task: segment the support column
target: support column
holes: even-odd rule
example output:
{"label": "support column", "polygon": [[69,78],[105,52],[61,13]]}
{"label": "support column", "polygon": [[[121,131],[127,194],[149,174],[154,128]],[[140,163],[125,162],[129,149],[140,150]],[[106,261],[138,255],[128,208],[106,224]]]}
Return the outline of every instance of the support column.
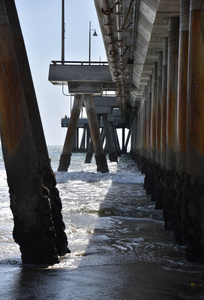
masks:
{"label": "support column", "polygon": [[142,140],[142,154],[143,158],[146,158],[147,154],[147,128],[146,130],[147,126],[146,116],[147,114],[146,115],[147,105],[147,93],[148,87],[146,86],[144,94],[144,98],[142,108],[142,114],[143,118],[142,116],[143,125]]}
{"label": "support column", "polygon": [[152,90],[152,76],[150,76],[150,78],[148,88],[147,95],[146,112],[146,147],[147,145],[146,150],[147,151],[146,156],[147,159],[150,159],[150,136],[151,118],[151,108]]}
{"label": "support column", "polygon": [[186,183],[185,200],[187,209],[186,230],[186,249],[187,259],[191,261],[199,261],[203,262],[203,234],[204,230],[203,225],[203,206],[204,184],[204,104],[204,41],[203,37],[204,19],[204,3],[201,1],[190,1],[190,13],[189,52],[188,89],[187,103],[188,119],[187,150],[187,173],[189,177]]}
{"label": "support column", "polygon": [[104,155],[101,139],[98,121],[95,109],[93,98],[91,95],[85,93],[84,98],[84,102],[86,109],[90,131],[94,149],[96,162],[97,166],[97,171],[103,173],[108,172],[108,168],[105,153]]}
{"label": "support column", "polygon": [[187,142],[187,88],[188,66],[188,47],[189,25],[189,14],[190,0],[181,0],[180,5],[180,25],[179,46],[180,44],[179,53],[179,66],[178,89],[178,110],[177,129],[178,133],[177,140],[177,145],[178,149],[177,156],[177,169],[180,174],[184,173],[186,170],[186,164]]}
{"label": "support column", "polygon": [[123,127],[122,130],[122,153],[126,153],[125,148],[125,127]]}
{"label": "support column", "polygon": [[167,100],[167,76],[168,56],[168,38],[163,38],[163,60],[162,79],[162,97],[161,116],[161,168],[166,168],[166,120]]}
{"label": "support column", "polygon": [[81,138],[80,149],[81,152],[85,151],[85,142],[86,136],[87,128],[84,127],[83,129],[83,133]]}
{"label": "support column", "polygon": [[169,19],[169,32],[168,55],[168,73],[167,96],[167,118],[166,139],[167,143],[166,152],[166,168],[167,170],[166,175],[165,192],[164,209],[163,207],[164,216],[165,228],[174,230],[174,204],[176,196],[175,181],[176,158],[177,146],[177,94],[178,72],[178,60],[179,38],[179,17]]}
{"label": "support column", "polygon": [[88,124],[87,123],[86,132],[86,153],[88,151],[89,143],[89,142],[91,138],[90,132]]}
{"label": "support column", "polygon": [[156,114],[157,92],[157,63],[154,63],[153,69],[152,71],[152,75],[148,89],[147,108],[146,112],[147,124],[146,129],[147,127],[147,145],[148,153],[147,151],[148,156],[146,161],[145,164],[145,181],[144,186],[146,190],[147,193],[153,195],[154,188],[155,184],[155,179],[154,172],[156,156]]}
{"label": "support column", "polygon": [[70,164],[71,155],[75,137],[78,121],[82,105],[82,95],[75,95],[74,102],[72,110],[68,128],[64,144],[62,153],[60,159],[60,161],[58,169],[59,172],[67,172],[68,169]]}
{"label": "support column", "polygon": [[[42,182],[46,180],[43,176],[43,168],[48,168],[44,164],[39,167],[39,160],[46,152],[43,142],[38,135],[40,145],[37,153],[37,147],[33,133],[34,125],[30,119],[28,98],[30,89],[31,101],[30,105],[35,107],[34,114],[38,112],[36,106],[36,100],[31,79],[26,53],[16,11],[14,1],[6,1],[0,0],[0,46],[1,50],[0,61],[0,123],[2,147],[9,188],[11,207],[14,219],[14,228],[13,233],[14,239],[20,246],[23,263],[46,264],[52,264],[58,262],[55,230],[52,218],[51,205],[48,190],[44,187]],[[22,65],[19,64],[22,57],[21,55],[25,55]],[[25,79],[29,88],[25,89]],[[27,74],[23,76],[23,68]],[[40,127],[40,136],[42,133],[42,128]],[[42,152],[40,157],[40,148]]]}
{"label": "support column", "polygon": [[163,177],[161,166],[161,115],[162,93],[162,74],[163,56],[162,52],[159,52],[158,55],[157,72],[156,79],[157,83],[156,85],[155,98],[156,96],[154,107],[155,105],[155,127],[156,125],[155,134],[155,154],[154,159],[155,159],[152,164],[153,171],[152,174],[152,178],[153,186],[151,196],[151,200],[156,202],[155,203],[155,208],[158,209],[162,209],[163,207],[164,191],[162,183],[161,184]]}
{"label": "support column", "polygon": [[156,122],[156,161],[158,165],[161,165],[161,123],[162,115],[161,117],[162,98],[162,74],[163,58],[163,54],[164,53],[160,52],[158,54],[158,63],[157,82],[157,101]]}
{"label": "support column", "polygon": [[109,155],[109,160],[112,162],[117,162],[118,160],[117,161],[117,156],[114,143],[113,142],[111,137],[111,133],[110,131],[108,119],[106,114],[102,114],[102,118],[104,126],[106,139],[107,140]]}
{"label": "support column", "polygon": [[111,134],[111,137],[114,143],[116,150],[117,155],[120,156],[121,153],[120,146],[117,134],[117,131],[113,124],[113,122],[109,122],[109,126]]}
{"label": "support column", "polygon": [[161,126],[161,121],[162,115],[161,117],[162,97],[162,75],[163,57],[163,53],[159,51],[158,55],[158,59],[157,78],[157,92],[156,113],[156,161],[154,167],[154,172],[153,176],[154,180],[154,184],[153,191],[151,199],[156,202],[155,203],[155,208],[158,209],[163,209],[163,204],[164,194],[163,183],[162,185],[163,175],[161,165],[161,133],[162,135]]}
{"label": "support column", "polygon": [[136,117],[135,117],[132,123],[131,128],[131,147],[130,152],[134,160],[134,156],[136,155],[136,138],[137,140],[136,131],[137,131],[136,128],[137,124],[136,126]]}
{"label": "support column", "polygon": [[141,102],[141,105],[139,109],[138,108],[137,116],[135,122],[136,120],[136,146],[135,144],[136,152],[136,156],[135,158],[140,168],[141,166],[142,155],[143,145],[143,139],[144,127],[143,116],[144,118],[143,109],[144,106]]}
{"label": "support column", "polygon": [[[132,130],[131,132],[132,127],[132,125],[128,132],[127,139],[126,137],[125,147],[127,153],[127,149],[130,138],[132,134]],[[134,122],[134,121],[133,120],[133,122]]]}
{"label": "support column", "polygon": [[188,47],[189,25],[189,12],[190,0],[180,0],[180,23],[179,46],[179,52],[178,75],[178,100],[177,108],[178,106],[177,117],[177,148],[176,167],[178,175],[175,179],[176,179],[176,189],[177,193],[175,201],[175,224],[174,229],[176,243],[185,244],[185,232],[188,231],[187,220],[187,204],[184,200],[185,191],[186,172],[187,139],[187,88],[188,66]]}
{"label": "support column", "polygon": [[91,138],[90,139],[87,152],[86,154],[85,163],[91,163],[92,158],[94,150],[93,148],[93,144]]}
{"label": "support column", "polygon": [[151,110],[152,90],[152,76],[150,76],[150,78],[147,89],[147,92],[145,104],[145,137],[146,155],[143,160],[143,172],[145,173],[144,188],[145,188],[147,193],[151,193],[152,189],[152,174],[150,165],[150,149],[151,123]]}
{"label": "support column", "polygon": [[177,95],[178,73],[178,57],[179,35],[179,18],[171,18],[169,21],[169,34],[168,57],[168,75],[167,98],[167,129],[166,136],[167,140],[166,159],[166,166],[167,170],[175,170],[176,164],[177,138],[176,140],[177,134]]}
{"label": "support column", "polygon": [[49,191],[49,196],[51,203],[51,208],[52,218],[54,223],[56,236],[56,243],[57,253],[61,256],[68,252],[69,252],[67,238],[65,232],[65,227],[61,213],[62,205],[58,190],[56,187],[56,182],[55,175],[51,167],[46,143],[43,130],[39,111],[35,92],[26,51],[21,30],[15,5],[13,0],[4,1],[7,13],[9,19],[9,23],[11,31],[13,44],[20,74],[24,92],[28,112],[34,141],[38,159],[39,169],[42,177],[43,183]]}
{"label": "support column", "polygon": [[152,92],[151,105],[150,122],[151,122],[150,129],[150,158],[152,162],[155,162],[156,160],[156,119],[157,101],[157,63],[154,63],[152,77]]}

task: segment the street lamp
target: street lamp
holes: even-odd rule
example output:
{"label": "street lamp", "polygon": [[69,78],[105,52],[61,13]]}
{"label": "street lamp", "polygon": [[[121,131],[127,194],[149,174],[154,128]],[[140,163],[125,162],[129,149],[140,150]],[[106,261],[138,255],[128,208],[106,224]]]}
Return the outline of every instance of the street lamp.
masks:
{"label": "street lamp", "polygon": [[65,9],[64,0],[62,0],[62,26],[61,24],[62,28],[61,33],[62,34],[61,39],[61,58],[62,64],[64,64],[65,56],[64,52],[65,54]]}
{"label": "street lamp", "polygon": [[96,32],[96,29],[92,29],[91,26],[91,20],[89,23],[89,65],[91,61],[91,31],[94,31],[93,36],[98,36]]}

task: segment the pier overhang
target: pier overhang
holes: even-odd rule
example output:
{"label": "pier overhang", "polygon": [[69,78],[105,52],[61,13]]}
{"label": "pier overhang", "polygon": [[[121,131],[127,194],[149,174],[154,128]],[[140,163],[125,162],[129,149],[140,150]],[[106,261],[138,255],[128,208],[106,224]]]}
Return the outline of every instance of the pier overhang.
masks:
{"label": "pier overhang", "polygon": [[116,88],[113,83],[109,68],[108,63],[100,62],[95,63],[93,62],[89,63],[85,62],[64,62],[64,63],[53,61],[50,65],[49,72],[49,76],[48,78],[51,83],[57,85],[68,84],[69,93],[76,94],[83,94],[102,95],[103,90],[115,90]]}
{"label": "pier overhang", "polygon": [[121,1],[107,0],[94,0],[102,33],[111,75],[117,87],[117,96],[119,100],[121,110],[126,113],[130,106],[134,108],[140,107],[145,96],[145,89],[148,84],[154,62],[158,60],[158,53],[163,50],[163,38],[169,36],[168,27],[169,17],[175,17],[179,15],[180,4],[180,0],[132,0]]}

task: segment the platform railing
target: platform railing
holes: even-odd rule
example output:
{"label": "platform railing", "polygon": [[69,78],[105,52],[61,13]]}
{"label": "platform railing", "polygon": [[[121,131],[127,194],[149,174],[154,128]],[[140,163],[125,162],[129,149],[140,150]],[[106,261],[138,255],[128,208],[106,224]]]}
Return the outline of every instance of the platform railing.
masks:
{"label": "platform railing", "polygon": [[107,65],[110,64],[106,61],[90,61],[92,62],[86,61],[66,61],[52,60],[51,63],[55,65],[82,65],[80,66],[87,65]]}

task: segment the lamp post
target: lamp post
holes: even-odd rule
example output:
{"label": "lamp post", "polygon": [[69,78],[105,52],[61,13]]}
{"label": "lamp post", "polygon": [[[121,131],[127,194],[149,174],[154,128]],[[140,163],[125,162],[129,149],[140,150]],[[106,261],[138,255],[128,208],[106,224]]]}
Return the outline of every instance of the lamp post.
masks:
{"label": "lamp post", "polygon": [[96,29],[92,29],[91,26],[91,20],[89,23],[89,65],[91,61],[91,31],[94,31],[93,36],[98,36],[96,32]]}
{"label": "lamp post", "polygon": [[62,29],[61,34],[62,32],[61,43],[61,59],[63,65],[64,63],[65,57],[64,52],[65,54],[65,19],[64,4],[64,0],[62,0]]}

